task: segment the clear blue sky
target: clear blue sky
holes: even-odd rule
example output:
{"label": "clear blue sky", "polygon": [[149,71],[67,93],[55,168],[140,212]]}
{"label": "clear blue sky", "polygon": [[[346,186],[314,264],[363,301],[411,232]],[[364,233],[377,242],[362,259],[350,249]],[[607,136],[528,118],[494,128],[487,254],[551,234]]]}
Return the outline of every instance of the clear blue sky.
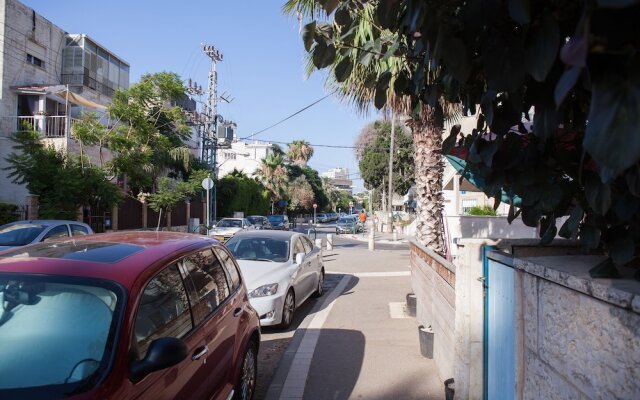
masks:
{"label": "clear blue sky", "polygon": [[[218,64],[219,93],[226,92],[235,98],[231,104],[219,106],[219,114],[238,123],[238,134],[242,137],[253,134],[328,94],[323,85],[325,72],[318,72],[306,80],[304,70],[304,49],[298,29],[298,22],[294,17],[282,15],[281,7],[285,0],[218,1],[204,0],[186,1],[112,0],[105,2],[70,0],[21,0],[29,7],[69,33],[85,33],[131,64],[131,83],[136,82],[143,73],[163,71],[177,72],[185,81],[190,77],[206,88],[210,63],[202,51],[200,44],[206,42],[214,45],[224,53],[224,61]],[[313,144],[326,144],[352,146],[357,135],[366,122],[375,119],[376,115],[358,116],[350,106],[331,97],[276,127],[258,135],[255,139],[288,142],[301,138]],[[317,147],[309,165],[321,172],[333,167],[348,167],[353,178],[359,177],[356,161],[352,149],[333,149]],[[362,188],[362,180],[353,180],[358,190]]]}

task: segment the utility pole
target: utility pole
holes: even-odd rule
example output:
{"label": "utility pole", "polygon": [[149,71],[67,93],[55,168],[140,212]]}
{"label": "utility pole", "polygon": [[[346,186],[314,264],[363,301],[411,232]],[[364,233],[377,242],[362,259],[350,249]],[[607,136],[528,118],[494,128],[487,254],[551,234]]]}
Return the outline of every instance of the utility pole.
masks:
{"label": "utility pole", "polygon": [[387,233],[391,233],[393,230],[392,226],[393,220],[392,210],[393,210],[392,204],[393,194],[393,172],[394,150],[395,128],[395,116],[393,108],[391,111],[391,123],[390,146],[389,162],[388,183],[388,206],[387,229]]}
{"label": "utility pole", "polygon": [[[208,165],[211,171],[214,182],[217,182],[217,122],[219,117],[217,111],[217,76],[217,62],[223,60],[223,54],[212,45],[203,44],[203,52],[211,59],[211,65],[209,73],[208,90],[208,100],[205,106],[205,114],[206,118],[205,131],[203,139],[203,152],[205,156],[203,159]],[[211,216],[214,222],[217,218],[217,197],[215,183],[212,189]],[[208,225],[212,221],[206,221]]]}

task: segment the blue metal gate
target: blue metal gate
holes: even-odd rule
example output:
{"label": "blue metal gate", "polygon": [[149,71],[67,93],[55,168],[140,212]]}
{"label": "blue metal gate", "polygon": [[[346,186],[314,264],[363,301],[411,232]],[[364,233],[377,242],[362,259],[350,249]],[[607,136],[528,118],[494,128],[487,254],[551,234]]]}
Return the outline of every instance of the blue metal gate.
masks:
{"label": "blue metal gate", "polygon": [[484,276],[486,285],[485,304],[485,336],[484,340],[485,348],[484,354],[485,376],[485,400],[510,400],[515,398],[516,388],[515,376],[516,372],[515,359],[516,320],[515,301],[515,272],[513,268],[486,257],[486,251],[494,249],[486,249],[484,259]]}

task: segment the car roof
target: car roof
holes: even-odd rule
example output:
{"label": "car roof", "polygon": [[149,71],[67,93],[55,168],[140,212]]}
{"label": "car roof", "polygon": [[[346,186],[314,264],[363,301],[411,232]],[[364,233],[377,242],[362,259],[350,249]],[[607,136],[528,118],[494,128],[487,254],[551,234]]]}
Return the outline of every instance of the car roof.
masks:
{"label": "car roof", "polygon": [[295,236],[304,236],[301,233],[293,231],[288,231],[266,230],[250,230],[237,233],[234,237],[243,237],[247,236],[249,237],[266,238],[270,238],[282,240],[288,240]]}
{"label": "car roof", "polygon": [[227,220],[242,220],[245,218],[231,217],[226,217],[221,219],[220,220],[220,221]]}
{"label": "car roof", "polygon": [[83,222],[68,220],[41,220],[37,219],[35,220],[23,220],[11,222],[5,225],[26,224],[24,223],[43,225],[48,226],[58,224],[75,224],[85,226],[89,226]]}
{"label": "car roof", "polygon": [[201,235],[169,232],[149,232],[127,231],[83,236],[77,239],[56,240],[22,247],[6,251],[0,253],[0,272],[11,272],[89,277],[113,280],[129,288],[137,278],[148,270],[160,268],[162,264],[178,257],[184,252],[210,246],[219,242]]}

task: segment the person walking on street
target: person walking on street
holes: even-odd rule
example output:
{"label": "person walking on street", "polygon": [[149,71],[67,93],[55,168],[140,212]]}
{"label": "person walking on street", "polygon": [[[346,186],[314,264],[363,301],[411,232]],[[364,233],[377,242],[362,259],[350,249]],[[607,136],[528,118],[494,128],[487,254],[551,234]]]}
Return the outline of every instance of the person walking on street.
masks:
{"label": "person walking on street", "polygon": [[363,225],[366,221],[367,216],[363,208],[360,213],[359,216],[359,220]]}

